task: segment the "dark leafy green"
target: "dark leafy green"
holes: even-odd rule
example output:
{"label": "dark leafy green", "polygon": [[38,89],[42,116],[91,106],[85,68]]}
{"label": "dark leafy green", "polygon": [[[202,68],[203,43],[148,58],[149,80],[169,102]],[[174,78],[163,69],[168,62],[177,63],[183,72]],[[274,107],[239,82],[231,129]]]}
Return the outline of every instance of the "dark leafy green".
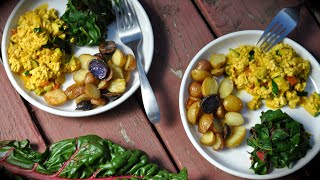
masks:
{"label": "dark leafy green", "polygon": [[255,51],[253,50],[252,49],[249,53],[249,61],[252,61],[254,58]]}
{"label": "dark leafy green", "polygon": [[105,178],[110,177],[120,179],[126,178],[127,179],[187,179],[187,172],[185,168],[179,173],[171,173],[155,164],[150,162],[148,155],[143,151],[135,149],[127,150],[109,140],[100,138],[99,136],[93,135],[88,135],[73,139],[68,139],[55,143],[48,147],[46,151],[42,153],[32,150],[28,140],[18,141],[0,141],[0,168],[3,167],[14,174],[33,179],[46,179],[50,178],[59,179],[67,178],[76,179],[84,179]]}
{"label": "dark leafy green", "polygon": [[[67,10],[65,12],[60,18],[65,21],[68,26],[68,38],[70,42],[74,43],[79,46],[83,46],[87,45],[92,46],[99,45],[107,36],[107,26],[115,19],[115,15],[112,6],[112,0],[68,0],[67,6]],[[119,5],[119,0],[113,0]]]}
{"label": "dark leafy green", "polygon": [[303,125],[293,119],[287,114],[278,109],[274,111],[270,110],[263,112],[260,117],[261,121],[261,124],[256,124],[251,130],[251,137],[247,139],[247,144],[255,149],[250,153],[252,161],[251,169],[253,169],[256,174],[267,174],[269,171],[271,165],[276,168],[290,167],[290,163],[291,163],[300,159],[303,158],[311,147],[309,143],[310,136],[304,129]]}
{"label": "dark leafy green", "polygon": [[272,92],[274,96],[277,96],[279,92],[278,85],[274,82],[276,81],[272,80]]}

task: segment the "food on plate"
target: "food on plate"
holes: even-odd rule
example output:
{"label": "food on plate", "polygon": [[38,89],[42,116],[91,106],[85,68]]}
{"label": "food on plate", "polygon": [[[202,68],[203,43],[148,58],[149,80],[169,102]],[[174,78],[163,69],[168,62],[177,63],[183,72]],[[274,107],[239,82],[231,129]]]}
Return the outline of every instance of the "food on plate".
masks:
{"label": "food on plate", "polygon": [[245,122],[243,117],[240,113],[243,107],[241,99],[234,95],[232,93],[234,89],[233,81],[228,78],[217,77],[211,70],[225,68],[226,58],[223,54],[212,54],[209,60],[203,59],[199,60],[195,68],[191,72],[192,80],[188,88],[189,96],[185,104],[187,111],[187,119],[190,124],[198,126],[198,132],[202,134],[200,138],[200,143],[207,146],[211,146],[213,150],[220,150],[225,147],[232,148],[239,146],[245,138],[246,130],[242,125]]}
{"label": "food on plate", "polygon": [[75,71],[80,68],[80,64],[77,58],[71,55],[72,50],[70,44],[65,41],[66,36],[65,31],[67,27],[65,26],[63,21],[58,17],[56,9],[48,9],[47,5],[43,5],[32,11],[29,11],[20,16],[18,22],[18,26],[11,31],[12,33],[8,49],[8,60],[11,70],[19,75],[23,81],[26,89],[34,92],[38,95],[42,95],[54,89],[58,89],[65,80],[65,74]]}
{"label": "food on plate", "polygon": [[119,0],[95,0],[91,1],[83,0],[68,0],[67,9],[61,17],[61,19],[65,21],[69,28],[67,35],[67,39],[72,43],[76,44],[78,46],[83,46],[87,45],[92,46],[97,46],[107,38],[107,27],[111,22],[115,20],[115,16],[114,12],[112,8],[112,1],[115,1],[116,4],[119,3]]}
{"label": "food on plate", "polygon": [[305,156],[307,152],[311,147],[309,140],[310,140],[310,134],[307,133],[304,128],[303,125],[293,119],[287,114],[278,109],[274,111],[270,110],[261,113],[260,120],[261,118],[261,124],[256,124],[250,131],[252,135],[247,140],[248,145],[255,149],[250,153],[252,162],[251,169],[253,169],[256,174],[266,174],[270,172],[270,167],[278,168],[291,167],[291,163],[297,161]]}
{"label": "food on plate", "polygon": [[320,113],[320,95],[317,93],[316,92],[312,93],[308,98],[305,98],[305,101],[303,101],[302,105],[311,115],[316,116]]}
{"label": "food on plate", "polygon": [[[88,54],[81,54],[78,59],[80,60],[81,69],[73,73],[73,78],[75,83],[69,86],[64,92],[70,101],[76,99],[76,110],[83,110],[85,111],[93,109],[99,106],[103,106],[114,100],[122,95],[125,91],[127,87],[127,83],[129,82],[131,73],[136,67],[136,61],[133,55],[129,54],[126,54],[119,49],[118,48],[114,48],[115,44],[113,41],[106,41],[98,47],[100,52],[94,55]],[[112,48],[104,47],[112,44]]]}
{"label": "food on plate", "polygon": [[179,173],[171,173],[155,164],[150,161],[148,155],[143,151],[135,149],[129,150],[107,139],[103,139],[95,135],[87,135],[72,139],[68,139],[57,142],[49,146],[45,152],[41,153],[33,150],[30,145],[29,140],[15,141],[17,140],[7,141],[0,141],[0,167],[2,167],[16,176],[20,176],[33,179],[49,179],[53,178],[58,179],[100,179],[110,177],[114,179],[175,179],[179,180],[188,179],[187,171],[184,167]]}
{"label": "food on plate", "polygon": [[237,89],[244,89],[254,97],[247,105],[249,109],[253,110],[257,109],[262,105],[261,101],[266,99],[266,105],[271,108],[280,108],[286,105],[292,108],[294,108],[302,103],[302,99],[301,97],[304,92],[310,71],[310,62],[301,58],[288,44],[279,43],[272,48],[268,53],[265,53],[257,47],[254,46],[244,45],[230,50],[227,56],[225,71],[226,75],[233,81]]}

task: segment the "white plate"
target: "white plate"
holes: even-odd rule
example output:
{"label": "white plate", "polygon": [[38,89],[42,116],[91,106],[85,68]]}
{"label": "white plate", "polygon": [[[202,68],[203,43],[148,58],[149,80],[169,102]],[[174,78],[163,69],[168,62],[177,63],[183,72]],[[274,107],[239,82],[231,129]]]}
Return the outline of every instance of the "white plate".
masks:
{"label": "white plate", "polygon": [[[49,8],[57,9],[60,17],[65,12],[66,8],[67,0],[59,0],[59,3],[55,0],[22,0],[17,5],[12,12],[8,19],[3,33],[2,44],[2,57],[7,74],[11,82],[20,95],[30,103],[39,108],[50,113],[62,116],[73,117],[89,116],[104,112],[113,108],[120,104],[133,94],[136,91],[140,84],[137,70],[135,70],[131,76],[131,79],[127,86],[126,92],[118,99],[105,105],[106,106],[99,107],[89,111],[75,111],[76,105],[74,101],[70,101],[63,105],[56,107],[48,105],[43,98],[38,96],[33,92],[26,90],[20,78],[14,73],[10,69],[8,62],[7,48],[9,43],[9,39],[11,36],[11,29],[17,27],[18,17],[27,11],[33,10],[40,5],[47,3]],[[142,49],[144,57],[143,63],[146,72],[148,72],[152,61],[154,46],[154,40],[152,27],[148,17],[145,11],[141,5],[137,0],[132,0],[135,9],[141,26],[144,40]],[[126,53],[131,53],[133,52],[121,43],[118,36],[115,22],[108,26],[108,39],[115,41],[119,48],[123,50]],[[93,54],[98,53],[98,47],[83,47],[79,48],[75,48],[75,55],[78,56],[84,53]],[[72,74],[66,76],[66,82],[63,83],[62,88],[64,90],[73,83]]]}
{"label": "white plate", "polygon": [[[201,133],[199,133],[196,125],[192,125],[187,121],[186,114],[185,103],[188,96],[188,91],[187,89],[191,81],[190,71],[196,67],[198,59],[209,59],[210,53],[218,53],[227,54],[230,48],[235,48],[242,44],[251,45],[255,45],[257,41],[262,33],[262,31],[248,30],[250,31],[241,31],[228,34],[213,41],[200,50],[192,60],[185,71],[182,81],[179,94],[179,108],[182,122],[187,135],[194,146],[203,157],[215,166],[226,172],[240,177],[254,179],[269,179],[281,177],[289,174],[299,169],[309,162],[319,151],[320,147],[320,117],[313,117],[301,107],[295,109],[291,109],[287,107],[281,109],[296,120],[303,124],[306,130],[307,131],[312,134],[310,142],[313,147],[307,153],[305,157],[301,159],[294,165],[292,169],[285,168],[275,169],[269,174],[265,175],[256,175],[250,168],[251,164],[248,151],[251,152],[253,149],[246,144],[246,139],[244,141],[239,147],[232,149],[225,148],[220,151],[215,151],[210,147],[201,145],[199,141]],[[286,38],[283,42],[289,44],[302,57],[310,61],[312,67],[307,86],[305,90],[310,93],[315,91],[319,93],[320,83],[320,66],[314,57],[304,48],[292,40]],[[246,138],[250,136],[249,129],[257,123],[261,123],[259,116],[261,115],[261,111],[266,111],[268,108],[264,105],[263,107],[255,111],[249,111],[245,107],[241,113],[242,113],[245,119],[245,126],[247,130]],[[237,94],[246,103],[251,100],[252,96],[242,91]]]}

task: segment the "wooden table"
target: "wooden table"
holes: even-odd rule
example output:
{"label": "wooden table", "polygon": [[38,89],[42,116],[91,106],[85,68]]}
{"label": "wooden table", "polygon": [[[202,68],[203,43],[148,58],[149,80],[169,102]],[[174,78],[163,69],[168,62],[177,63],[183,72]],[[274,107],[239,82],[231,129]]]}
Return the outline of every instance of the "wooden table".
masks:
{"label": "wooden table", "polygon": [[[274,0],[226,0],[222,1],[214,0],[196,0],[192,1],[186,0],[140,0],[148,15],[153,26],[155,42],[154,59],[148,77],[155,92],[161,109],[161,122],[156,125],[150,124],[144,112],[141,100],[140,89],[135,94],[117,108],[96,116],[81,118],[69,118],[53,115],[43,111],[31,105],[19,96],[7,78],[4,68],[0,64],[0,140],[11,139],[21,139],[28,138],[40,151],[44,150],[46,145],[67,138],[88,134],[96,134],[104,138],[108,138],[128,148],[138,148],[146,151],[154,162],[171,171],[175,172],[184,167],[188,169],[189,179],[242,179],[224,172],[209,163],[198,153],[189,140],[183,128],[179,114],[178,101],[178,94],[182,75],[194,55],[205,45],[216,38],[231,32],[242,30],[258,29],[263,30],[278,11],[284,7],[296,4],[297,0],[278,1]],[[290,36],[313,54],[316,59],[320,59],[320,43],[319,14],[317,9],[312,9],[316,6],[310,0],[301,10],[301,21],[298,27]],[[316,168],[320,162],[319,155],[302,169],[284,178],[285,179],[303,179],[309,177],[316,177]],[[1,35],[7,19],[18,0],[0,0],[0,19]]]}

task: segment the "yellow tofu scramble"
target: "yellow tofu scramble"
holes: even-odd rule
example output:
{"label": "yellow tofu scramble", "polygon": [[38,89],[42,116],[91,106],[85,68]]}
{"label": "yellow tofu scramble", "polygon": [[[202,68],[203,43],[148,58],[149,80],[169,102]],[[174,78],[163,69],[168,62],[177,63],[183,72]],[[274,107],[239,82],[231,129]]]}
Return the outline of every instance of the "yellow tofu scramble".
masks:
{"label": "yellow tofu scramble", "polygon": [[72,72],[80,68],[80,64],[77,58],[72,56],[59,46],[59,44],[63,43],[66,36],[63,32],[65,29],[64,22],[60,20],[55,9],[48,9],[46,4],[32,11],[27,12],[19,18],[17,29],[12,29],[12,37],[10,38],[10,42],[8,50],[9,62],[11,70],[20,75],[24,82],[26,89],[37,92],[36,94],[41,95],[53,89],[58,88],[65,80],[65,73]]}
{"label": "yellow tofu scramble", "polygon": [[305,103],[306,97],[306,92],[304,92],[310,71],[310,62],[298,56],[294,50],[287,44],[279,43],[267,53],[262,52],[260,49],[254,46],[243,45],[235,49],[231,49],[227,56],[227,63],[225,71],[228,76],[232,79],[238,89],[243,89],[247,92],[253,95],[253,99],[247,104],[248,108],[252,110],[258,109],[261,105],[264,98],[266,101],[266,105],[271,108],[280,108],[286,105],[294,109],[298,105]]}

